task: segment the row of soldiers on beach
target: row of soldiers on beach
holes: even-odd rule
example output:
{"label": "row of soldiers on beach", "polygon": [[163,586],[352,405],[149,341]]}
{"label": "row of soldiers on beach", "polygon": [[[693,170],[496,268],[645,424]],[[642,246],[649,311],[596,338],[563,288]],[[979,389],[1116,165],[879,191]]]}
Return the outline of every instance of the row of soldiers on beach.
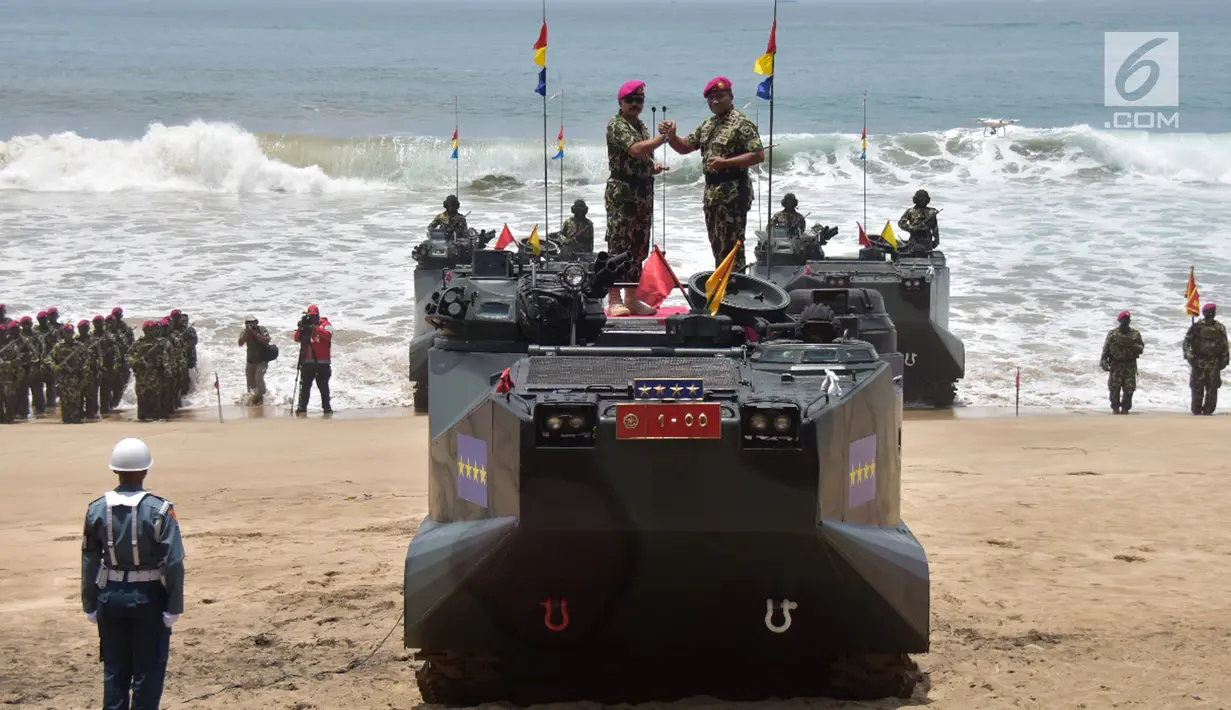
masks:
{"label": "row of soldiers on beach", "polygon": [[[1190,367],[1190,410],[1193,415],[1212,415],[1216,409],[1218,389],[1221,385],[1221,372],[1231,364],[1231,350],[1224,325],[1216,320],[1216,303],[1206,303],[1202,309],[1202,317],[1193,322],[1183,341],[1183,355]],[[1111,408],[1114,414],[1126,414],[1131,410],[1133,396],[1137,386],[1137,361],[1144,350],[1144,344],[1139,331],[1131,326],[1131,313],[1126,310],[1118,314],[1118,326],[1110,330],[1106,336],[1100,360],[1100,368],[1109,373],[1108,385]]]}
{"label": "row of soldiers on beach", "polygon": [[136,339],[132,329],[123,319],[123,310],[116,306],[108,316],[97,315],[90,321],[60,324],[58,309],[53,308],[37,313],[37,323],[28,315],[16,320],[8,318],[4,304],[0,304],[0,424],[28,419],[32,409],[35,416],[45,415],[49,409],[58,408],[63,423],[79,423],[87,419],[98,419],[119,407],[130,380],[134,375],[139,420],[164,419],[180,407],[191,386],[191,372],[196,366],[197,336],[186,315],[177,309],[158,321],[145,321],[142,326],[144,338]]}

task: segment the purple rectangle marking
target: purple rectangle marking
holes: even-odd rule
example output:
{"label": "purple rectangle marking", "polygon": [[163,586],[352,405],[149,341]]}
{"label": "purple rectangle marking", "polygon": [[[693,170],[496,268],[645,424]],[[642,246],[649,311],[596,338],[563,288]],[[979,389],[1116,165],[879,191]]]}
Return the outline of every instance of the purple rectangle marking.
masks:
{"label": "purple rectangle marking", "polygon": [[485,508],[487,507],[487,441],[458,433],[457,438],[457,490],[460,498]]}
{"label": "purple rectangle marking", "polygon": [[848,489],[848,508],[854,508],[875,500],[876,496],[876,468],[877,450],[876,435],[871,435],[851,443],[849,450]]}

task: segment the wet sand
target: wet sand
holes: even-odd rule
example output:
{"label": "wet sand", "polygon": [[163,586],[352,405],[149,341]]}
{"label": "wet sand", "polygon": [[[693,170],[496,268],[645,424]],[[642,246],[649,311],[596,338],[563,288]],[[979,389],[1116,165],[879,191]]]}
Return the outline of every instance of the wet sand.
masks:
{"label": "wet sand", "polygon": [[[79,551],[84,507],[115,482],[106,462],[116,439],[137,435],[150,443],[156,461],[147,486],[175,501],[188,555],[186,614],[176,626],[163,708],[410,708],[421,704],[400,626],[402,570],[406,546],[426,511],[426,419],[401,410],[297,418],[268,414],[231,418],[219,426],[215,411],[201,410],[164,424],[109,421],[69,427],[45,420],[0,428],[6,462],[0,469],[7,506],[0,525],[0,704],[34,708],[98,707],[101,697],[101,666],[97,661],[97,633],[81,614]],[[1226,648],[1231,639],[1231,530],[1231,472],[1225,442],[1231,431],[1231,418],[1154,414],[1116,417],[1094,413],[1012,417],[980,416],[960,409],[953,413],[910,412],[904,433],[904,518],[928,550],[932,573],[932,651],[917,657],[930,682],[914,699],[844,704],[824,699],[737,704],[705,699],[684,700],[670,707],[895,707],[926,704],[934,708],[1231,708]]]}

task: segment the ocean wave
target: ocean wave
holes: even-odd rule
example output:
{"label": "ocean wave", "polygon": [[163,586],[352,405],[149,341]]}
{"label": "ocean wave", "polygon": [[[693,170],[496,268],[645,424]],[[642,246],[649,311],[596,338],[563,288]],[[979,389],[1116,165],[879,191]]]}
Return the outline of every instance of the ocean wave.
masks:
{"label": "ocean wave", "polygon": [[[186,125],[152,124],[139,140],[98,140],[67,133],[15,137],[0,143],[0,188],[45,192],[103,192],[136,191],[250,193],[277,192],[305,194],[430,189],[453,182],[458,163],[450,159],[449,139],[428,137],[336,138],[275,133],[255,134],[231,124],[196,121]],[[1151,134],[1100,130],[1083,125],[1063,128],[1039,129],[1013,127],[1007,136],[984,136],[978,128],[868,137],[867,179],[874,184],[1037,182],[1063,182],[1134,178],[1196,184],[1231,185],[1231,134]],[[479,193],[495,193],[543,182],[543,144],[533,139],[480,139],[461,142],[461,172],[466,188]],[[859,134],[775,134],[775,173],[790,177],[818,177],[830,185],[863,180]],[[563,180],[570,185],[598,185],[608,174],[605,145],[574,140],[566,145]],[[689,185],[701,180],[698,158],[682,157],[670,154],[668,184]],[[557,181],[557,164],[552,164],[549,180]]]}

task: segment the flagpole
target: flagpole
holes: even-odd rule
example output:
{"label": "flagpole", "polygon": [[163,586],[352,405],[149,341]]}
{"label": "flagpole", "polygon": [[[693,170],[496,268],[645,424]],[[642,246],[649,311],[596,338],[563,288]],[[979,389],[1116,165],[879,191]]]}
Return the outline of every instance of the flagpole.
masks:
{"label": "flagpole", "polygon": [[[769,126],[768,171],[766,197],[767,219],[766,229],[773,230],[768,221],[772,219],[773,143],[774,100],[776,95],[776,88],[773,81],[777,69],[776,56],[776,40],[775,43],[775,52],[772,56],[773,70],[770,75]],[[766,246],[766,278],[770,278],[772,273],[773,236],[771,231]],[[776,35],[777,0],[774,0],[773,27]]]}
{"label": "flagpole", "polygon": [[[545,229],[549,229],[549,170],[548,145],[548,127],[547,98],[546,81],[542,95],[543,119],[543,157],[545,210],[544,223]],[[542,21],[545,26],[545,0],[542,1]],[[544,60],[544,76],[546,79],[546,60]]]}
{"label": "flagpole", "polygon": [[[563,229],[564,213],[564,188],[563,167],[565,158],[561,149],[559,173],[560,178],[560,209],[559,213],[560,231]],[[561,100],[561,104],[560,135],[563,136],[564,112],[564,105],[565,97],[562,89],[560,96]]]}
{"label": "flagpole", "polygon": [[867,212],[867,170],[866,147],[866,110],[867,92],[865,88],[863,100],[863,115],[862,154],[861,154],[863,166],[863,222],[865,231],[868,227]]}
{"label": "flagpole", "polygon": [[[460,191],[460,149],[455,164],[455,188],[454,195],[458,195]],[[455,135],[459,135],[460,124],[459,122],[458,97],[454,96],[455,114]]]}
{"label": "flagpole", "polygon": [[[761,200],[761,178],[762,172],[758,165],[756,178],[757,196],[758,204],[763,204]],[[760,209],[757,210],[758,222],[758,231],[763,230],[760,214]],[[756,110],[756,127],[759,135],[759,105]]]}

